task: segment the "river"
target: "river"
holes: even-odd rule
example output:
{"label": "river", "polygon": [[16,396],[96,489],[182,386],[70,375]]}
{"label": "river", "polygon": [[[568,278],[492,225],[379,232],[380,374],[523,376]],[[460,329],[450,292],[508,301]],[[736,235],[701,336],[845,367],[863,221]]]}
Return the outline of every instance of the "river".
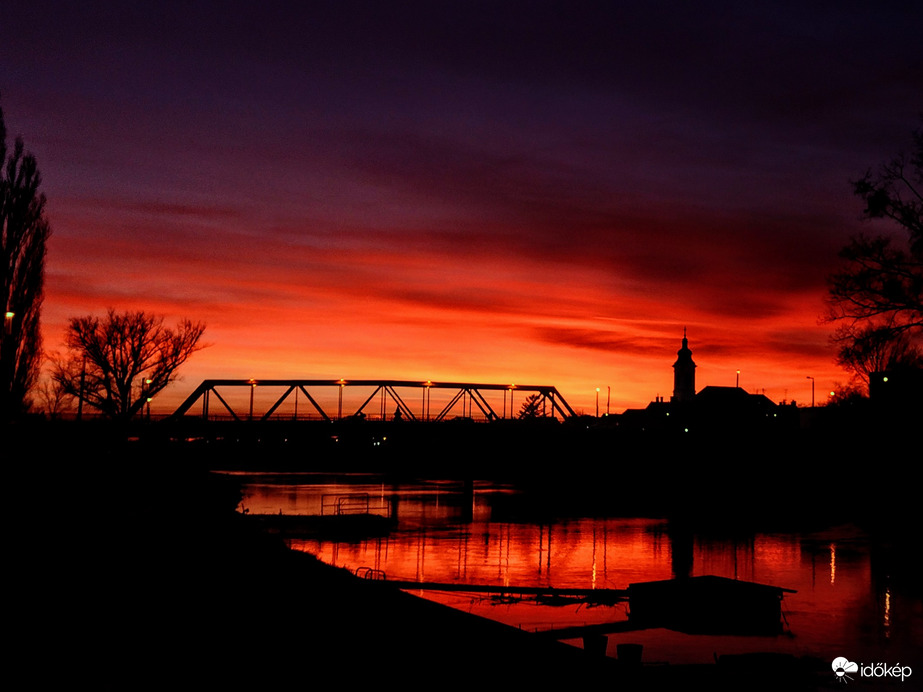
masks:
{"label": "river", "polygon": [[[808,529],[767,530],[737,526],[733,520],[692,527],[662,517],[620,516],[611,510],[605,514],[556,516],[515,485],[478,481],[468,493],[460,482],[430,480],[398,483],[376,476],[301,474],[237,474],[244,485],[241,509],[253,514],[330,514],[338,502],[395,518],[396,524],[387,535],[334,540],[288,538],[289,547],[310,553],[327,563],[354,571],[368,567],[391,579],[514,586],[624,590],[629,584],[685,576],[714,575],[791,589],[782,600],[782,633],[771,636],[691,635],[660,628],[609,634],[607,654],[614,657],[619,643],[642,644],[644,662],[708,663],[718,655],[754,652],[786,653],[831,661],[840,655],[857,662],[899,663],[920,669],[923,617],[918,570],[912,557],[919,548],[918,535],[902,526],[873,530],[850,523],[815,525]],[[518,627],[535,630],[628,620],[627,604],[591,607],[584,604],[548,605],[448,592],[418,592],[421,596]]]}

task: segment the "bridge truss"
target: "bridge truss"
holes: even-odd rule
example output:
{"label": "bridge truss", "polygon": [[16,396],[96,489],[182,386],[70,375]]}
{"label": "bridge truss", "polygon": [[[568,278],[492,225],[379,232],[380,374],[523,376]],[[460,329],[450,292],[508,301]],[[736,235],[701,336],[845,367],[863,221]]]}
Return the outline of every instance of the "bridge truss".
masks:
{"label": "bridge truss", "polygon": [[[531,408],[537,416],[564,419],[577,415],[554,386],[390,380],[251,379],[247,380],[221,379],[203,381],[170,417],[177,418],[184,416],[201,400],[201,418],[231,417],[234,421],[281,419],[280,408],[294,397],[295,418],[318,418],[329,421],[347,418],[394,419],[413,421],[442,421],[452,417],[475,418],[491,421],[518,417],[514,405],[514,395],[521,395],[520,404],[529,396],[536,396]],[[270,389],[282,392],[264,412],[254,415],[254,400],[258,390],[261,396]],[[249,390],[249,405],[246,413],[239,413],[240,402],[235,409],[227,390]],[[348,399],[344,411],[344,392],[351,394],[357,390],[371,391],[358,407],[352,410]],[[434,415],[431,407],[433,390],[449,390],[449,396],[437,397],[437,410]],[[309,414],[298,415],[299,394],[307,403]],[[495,410],[497,392],[503,396],[502,415]],[[213,403],[223,408],[224,413],[212,414]],[[334,400],[336,404],[336,412],[329,411]],[[407,401],[420,402],[412,406]],[[488,398],[494,398],[493,406]]]}

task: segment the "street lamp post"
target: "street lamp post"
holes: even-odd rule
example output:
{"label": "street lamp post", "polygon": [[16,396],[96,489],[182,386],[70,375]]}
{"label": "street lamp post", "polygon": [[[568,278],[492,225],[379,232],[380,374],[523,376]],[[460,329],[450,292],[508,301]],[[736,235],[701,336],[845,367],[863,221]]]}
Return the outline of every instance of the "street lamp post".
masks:
{"label": "street lamp post", "polygon": [[815,378],[812,376],[807,376],[806,378],[812,381],[812,403],[811,407],[814,408],[815,406]]}
{"label": "street lamp post", "polygon": [[251,379],[249,383],[251,387],[250,395],[249,408],[249,420],[252,421],[253,419],[254,397],[254,393],[256,385],[255,380]]}
{"label": "street lamp post", "polygon": [[[16,366],[11,362],[15,360],[15,348],[10,338],[13,332],[13,324],[15,316],[14,312],[7,310],[5,312],[3,332],[0,336],[0,363],[5,365],[8,358],[10,362],[8,373],[12,376]],[[4,236],[7,234],[4,228]]]}
{"label": "street lamp post", "polygon": [[[431,392],[431,388],[432,384],[431,380],[428,380],[424,385],[423,394],[422,411],[421,416],[424,421],[429,421],[429,403]],[[505,397],[504,402],[505,404]]]}
{"label": "street lamp post", "polygon": [[599,396],[600,388],[596,386],[596,416],[598,419],[599,415]]}
{"label": "street lamp post", "polygon": [[150,395],[150,386],[152,383],[152,378],[146,378],[145,381],[146,398],[147,420],[149,423],[151,418],[150,409],[150,405],[152,397]]}
{"label": "street lamp post", "polygon": [[611,386],[607,386],[607,393],[606,412],[607,418],[610,414],[611,389]]}
{"label": "street lamp post", "polygon": [[740,371],[739,368],[736,372],[736,388],[739,388],[739,381],[740,375]]}

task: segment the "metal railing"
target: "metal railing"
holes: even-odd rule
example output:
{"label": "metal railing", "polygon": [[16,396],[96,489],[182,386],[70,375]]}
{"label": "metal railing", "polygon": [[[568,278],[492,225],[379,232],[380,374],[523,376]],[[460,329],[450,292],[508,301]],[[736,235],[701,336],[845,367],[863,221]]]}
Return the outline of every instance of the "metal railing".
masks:
{"label": "metal railing", "polygon": [[367,493],[340,495],[322,495],[321,516],[337,516],[367,514],[377,514],[391,518],[391,502],[386,499],[379,499],[377,505],[373,505]]}

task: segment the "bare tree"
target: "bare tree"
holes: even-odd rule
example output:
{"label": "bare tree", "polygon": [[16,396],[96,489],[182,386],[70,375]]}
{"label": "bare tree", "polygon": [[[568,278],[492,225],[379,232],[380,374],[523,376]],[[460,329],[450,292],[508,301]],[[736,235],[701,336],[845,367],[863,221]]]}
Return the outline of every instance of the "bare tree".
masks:
{"label": "bare tree", "polygon": [[914,146],[910,155],[902,154],[880,168],[877,173],[867,172],[864,177],[853,183],[854,193],[865,201],[863,215],[867,220],[889,219],[907,234],[906,240],[890,235],[856,236],[839,254],[845,261],[844,267],[829,277],[828,320],[841,323],[834,337],[839,349],[838,362],[867,382],[870,367],[899,364],[919,363],[920,342],[923,335],[923,129],[914,133]]}
{"label": "bare tree", "polygon": [[59,418],[62,414],[70,409],[73,397],[67,393],[61,383],[51,377],[46,376],[42,378],[41,384],[37,388],[38,396],[43,413],[48,417],[52,419]]}
{"label": "bare tree", "polygon": [[865,389],[868,389],[871,373],[912,369],[923,367],[923,351],[911,341],[906,333],[893,334],[890,330],[881,330],[872,326],[848,332],[848,338],[843,339],[838,353],[837,362],[840,366],[852,373]]}
{"label": "bare tree", "polygon": [[39,323],[43,296],[46,242],[50,234],[50,227],[44,213],[45,196],[38,192],[41,181],[35,158],[25,152],[21,138],[17,138],[11,153],[7,148],[5,122],[0,108],[0,223],[2,238],[0,246],[0,298],[3,302],[3,327],[0,333],[0,421],[28,410],[31,404],[29,394],[37,381],[42,357],[40,327]]}
{"label": "bare tree", "polygon": [[66,337],[67,355],[56,359],[53,378],[60,383],[65,392],[113,419],[128,419],[140,412],[145,403],[176,379],[176,371],[193,353],[205,346],[199,343],[206,325],[184,320],[174,329],[163,326],[163,317],[141,311],[118,313],[110,309],[104,319],[90,316],[70,319]]}

